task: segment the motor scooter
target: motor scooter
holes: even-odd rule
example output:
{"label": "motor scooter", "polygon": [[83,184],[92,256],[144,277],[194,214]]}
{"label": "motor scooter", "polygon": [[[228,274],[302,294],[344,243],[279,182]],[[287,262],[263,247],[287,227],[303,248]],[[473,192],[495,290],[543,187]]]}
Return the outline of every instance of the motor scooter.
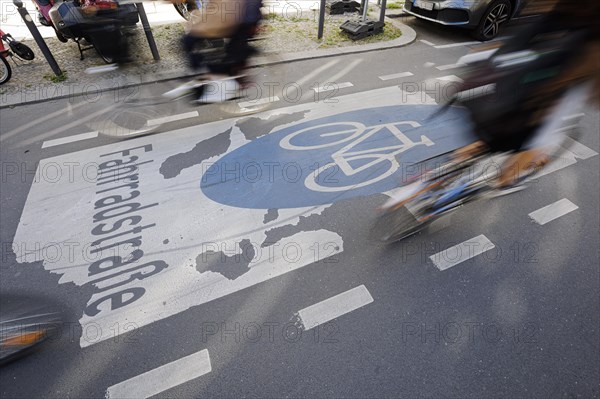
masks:
{"label": "motor scooter", "polygon": [[126,31],[134,27],[139,22],[139,15],[135,4],[120,4],[114,0],[33,0],[39,12],[38,18],[41,24],[52,27],[55,31],[58,39],[62,42],[72,40],[77,44],[80,54],[80,59],[84,60],[84,50],[94,49],[106,63],[119,63],[128,61],[128,50],[125,35]]}
{"label": "motor scooter", "polygon": [[[15,40],[9,33],[5,33],[0,28],[0,85],[9,81],[12,75],[12,70],[7,58],[15,54],[21,59],[30,61],[34,59],[34,53],[28,46]],[[9,49],[4,46],[4,41],[8,43]]]}

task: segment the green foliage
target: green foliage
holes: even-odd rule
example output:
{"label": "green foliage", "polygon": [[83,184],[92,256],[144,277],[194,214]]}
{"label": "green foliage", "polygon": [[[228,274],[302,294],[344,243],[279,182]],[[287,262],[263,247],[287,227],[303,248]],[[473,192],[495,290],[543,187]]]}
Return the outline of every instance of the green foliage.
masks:
{"label": "green foliage", "polygon": [[60,75],[52,75],[48,74],[44,75],[44,79],[47,79],[53,82],[54,83],[59,83],[67,80],[67,76],[65,72],[64,72]]}
{"label": "green foliage", "polygon": [[404,6],[400,3],[397,3],[394,2],[386,4],[386,9],[402,9],[403,7]]}

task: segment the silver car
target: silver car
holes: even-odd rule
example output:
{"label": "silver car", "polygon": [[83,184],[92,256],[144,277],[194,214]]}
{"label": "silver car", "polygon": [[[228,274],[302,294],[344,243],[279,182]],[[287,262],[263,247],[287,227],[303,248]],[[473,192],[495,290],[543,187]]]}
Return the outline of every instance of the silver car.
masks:
{"label": "silver car", "polygon": [[471,30],[475,38],[484,41],[493,39],[498,33],[501,26],[507,22],[521,10],[527,0],[405,0],[404,12],[423,19],[446,25],[465,27]]}

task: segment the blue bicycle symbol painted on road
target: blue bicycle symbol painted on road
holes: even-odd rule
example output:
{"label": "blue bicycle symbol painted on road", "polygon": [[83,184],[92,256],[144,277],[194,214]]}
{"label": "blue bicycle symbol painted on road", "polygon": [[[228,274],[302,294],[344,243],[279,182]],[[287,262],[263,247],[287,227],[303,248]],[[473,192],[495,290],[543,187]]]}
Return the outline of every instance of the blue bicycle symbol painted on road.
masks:
{"label": "blue bicycle symbol painted on road", "polygon": [[454,108],[433,121],[425,122],[437,107],[432,105],[404,105],[366,109],[334,115],[284,128],[253,141],[223,156],[219,161],[207,168],[201,180],[201,188],[205,195],[217,202],[237,207],[266,209],[302,207],[327,204],[354,197],[384,192],[395,188],[414,164],[426,158],[449,151],[469,142],[469,126],[463,110]]}
{"label": "blue bicycle symbol painted on road", "polygon": [[[367,186],[377,182],[395,173],[401,167],[396,156],[418,145],[434,146],[433,142],[422,134],[418,143],[412,140],[399,129],[403,126],[415,128],[422,126],[415,121],[405,121],[394,123],[382,124],[368,127],[358,122],[337,122],[314,126],[299,130],[283,138],[279,143],[281,148],[293,151],[304,151],[336,147],[340,144],[346,144],[331,155],[333,162],[320,167],[306,177],[305,185],[308,189],[319,192],[341,192]],[[377,165],[384,162],[388,167],[383,172],[363,181],[356,181],[347,186],[341,185],[326,186],[319,183],[322,174],[329,170],[338,170],[346,176],[351,177]],[[385,131],[391,133],[397,139],[397,143],[380,147],[361,150],[354,150],[361,145],[370,140],[372,136],[380,134]],[[309,145],[296,144],[292,142],[300,136],[310,136],[314,136]],[[356,166],[352,165],[357,161],[366,161]],[[331,136],[335,140],[328,140]]]}

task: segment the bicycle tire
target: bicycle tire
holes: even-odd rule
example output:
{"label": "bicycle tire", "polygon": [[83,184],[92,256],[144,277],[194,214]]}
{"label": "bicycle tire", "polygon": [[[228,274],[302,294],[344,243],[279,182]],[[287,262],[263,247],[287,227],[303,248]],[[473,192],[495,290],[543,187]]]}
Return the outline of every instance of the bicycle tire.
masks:
{"label": "bicycle tire", "polygon": [[0,66],[0,85],[5,83],[9,81],[12,75],[12,71],[10,66],[8,62],[4,56],[2,55],[0,58],[2,62]]}
{"label": "bicycle tire", "polygon": [[420,221],[404,206],[388,210],[378,217],[371,231],[372,236],[376,237],[379,241],[389,243],[397,242],[415,234],[424,229],[435,218],[425,221]]}
{"label": "bicycle tire", "polygon": [[[194,10],[189,10],[189,6],[187,2],[183,1],[185,2],[173,4],[175,8],[179,15],[187,21],[189,21],[191,17],[191,11],[193,11]],[[196,1],[197,7],[196,9],[201,9],[203,5],[201,1]]]}
{"label": "bicycle tire", "polygon": [[178,4],[174,4],[174,7],[180,16],[186,20],[189,20],[189,16],[186,17],[185,13],[187,10],[187,4],[183,3],[176,3]]}

